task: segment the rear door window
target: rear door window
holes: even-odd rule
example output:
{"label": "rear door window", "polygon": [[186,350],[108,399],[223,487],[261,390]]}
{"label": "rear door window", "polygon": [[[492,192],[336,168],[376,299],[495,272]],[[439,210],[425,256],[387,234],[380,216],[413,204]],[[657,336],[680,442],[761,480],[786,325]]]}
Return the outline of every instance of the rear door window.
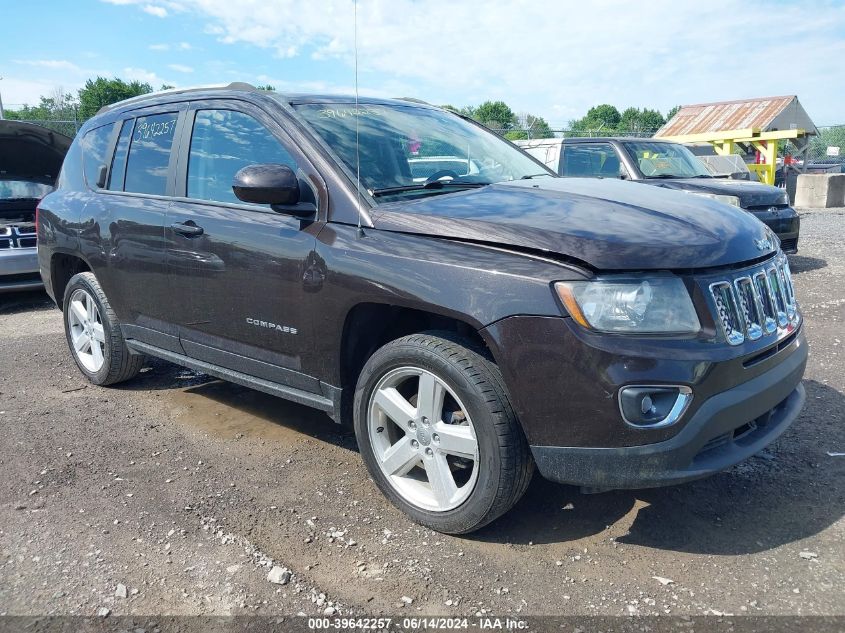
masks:
{"label": "rear door window", "polygon": [[188,166],[186,195],[190,198],[241,204],[234,194],[232,187],[234,175],[242,168],[252,164],[266,163],[285,164],[296,172],[297,166],[293,158],[277,138],[256,119],[245,113],[222,109],[197,110],[191,140]]}
{"label": "rear door window", "polygon": [[94,189],[98,187],[98,181],[101,169],[107,166],[110,157],[106,156],[111,147],[112,135],[115,125],[111,123],[88,131],[82,139],[83,170],[86,182],[90,188]]}
{"label": "rear door window", "polygon": [[564,152],[562,175],[569,177],[598,177],[619,178],[621,171],[621,163],[614,147],[608,143],[591,143],[587,144],[575,144],[566,146]]}
{"label": "rear door window", "polygon": [[179,112],[166,113],[140,117],[136,119],[128,155],[124,190],[128,192],[162,195],[166,194],[170,158]]}

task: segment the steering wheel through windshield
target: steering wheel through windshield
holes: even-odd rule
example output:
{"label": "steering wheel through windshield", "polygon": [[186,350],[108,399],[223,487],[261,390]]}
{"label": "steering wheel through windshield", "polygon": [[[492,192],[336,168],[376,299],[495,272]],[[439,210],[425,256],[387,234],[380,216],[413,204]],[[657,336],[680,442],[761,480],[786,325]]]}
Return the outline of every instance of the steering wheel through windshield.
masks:
{"label": "steering wheel through windshield", "polygon": [[460,177],[455,171],[446,169],[438,171],[434,173],[426,179],[425,184],[431,183],[446,177],[450,177],[451,179],[456,180]]}

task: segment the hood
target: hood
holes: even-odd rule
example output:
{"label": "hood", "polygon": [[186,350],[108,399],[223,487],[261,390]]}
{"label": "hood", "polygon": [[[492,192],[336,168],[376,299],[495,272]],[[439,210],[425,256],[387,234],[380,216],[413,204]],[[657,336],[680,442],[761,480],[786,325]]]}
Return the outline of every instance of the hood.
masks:
{"label": "hood", "polygon": [[645,183],[668,189],[736,196],[743,208],[762,206],[771,206],[788,204],[784,190],[773,186],[757,182],[716,178],[702,178],[698,179],[646,179],[638,182]]}
{"label": "hood", "polygon": [[380,205],[373,211],[373,223],[377,229],[475,241],[544,251],[576,259],[597,270],[633,270],[699,268],[735,264],[758,258],[775,250],[777,242],[767,228],[753,216],[737,208],[705,198],[614,179],[545,178],[496,184],[452,194],[437,195],[411,202],[396,202]]}
{"label": "hood", "polygon": [[0,123],[0,180],[16,180],[36,182],[53,185],[57,177],[65,155],[72,142],[71,138],[39,125],[4,119]]}

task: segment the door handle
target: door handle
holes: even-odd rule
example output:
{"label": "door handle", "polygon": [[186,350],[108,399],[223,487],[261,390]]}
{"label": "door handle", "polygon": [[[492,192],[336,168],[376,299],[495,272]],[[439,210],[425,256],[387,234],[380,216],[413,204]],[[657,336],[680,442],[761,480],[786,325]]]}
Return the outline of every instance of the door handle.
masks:
{"label": "door handle", "polygon": [[175,232],[188,237],[193,237],[201,235],[205,232],[202,227],[196,225],[192,223],[171,223],[171,229]]}

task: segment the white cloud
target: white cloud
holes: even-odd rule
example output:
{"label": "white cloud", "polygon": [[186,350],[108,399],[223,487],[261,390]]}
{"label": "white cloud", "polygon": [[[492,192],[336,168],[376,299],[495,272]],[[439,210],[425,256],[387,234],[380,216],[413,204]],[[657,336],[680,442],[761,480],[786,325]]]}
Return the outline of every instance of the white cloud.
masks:
{"label": "white cloud", "polygon": [[168,14],[167,10],[163,7],[154,5],[144,5],[142,8],[143,11],[151,15],[161,18],[165,18]]}
{"label": "white cloud", "polygon": [[168,66],[171,70],[182,73],[190,73],[195,72],[193,68],[189,66],[181,64],[169,64]]}
{"label": "white cloud", "polygon": [[[418,97],[437,102],[476,103],[489,98],[505,100],[516,109],[537,112],[559,125],[598,103],[668,108],[683,103],[796,93],[819,124],[845,117],[838,106],[845,98],[845,85],[830,79],[841,75],[841,60],[845,51],[845,4],[831,0],[773,5],[765,0],[721,0],[715,3],[694,3],[660,0],[645,3],[605,0],[589,2],[507,2],[503,0],[430,0],[423,5],[415,0],[362,0],[358,6],[358,42],[361,85],[379,89],[397,82],[413,86]],[[307,57],[327,63],[338,62],[351,74],[353,42],[353,1],[338,0],[304,3],[293,0],[159,0],[171,12],[189,11],[204,21],[202,29],[227,44],[245,43],[274,51],[279,58]],[[764,33],[778,33],[777,38],[765,38]],[[146,0],[130,0],[143,8]]]}
{"label": "white cloud", "polygon": [[0,81],[0,92],[3,96],[3,102],[4,108],[11,109],[18,109],[22,104],[34,105],[39,103],[41,96],[50,96],[54,91],[56,86],[53,82],[38,80],[33,80],[15,77],[5,76]]}
{"label": "white cloud", "polygon": [[14,63],[24,65],[50,69],[55,70],[62,70],[74,72],[80,72],[81,70],[79,66],[67,60],[14,60]]}
{"label": "white cloud", "polygon": [[179,50],[184,51],[193,49],[193,47],[190,43],[182,41],[174,44],[162,43],[157,43],[149,45],[148,48],[151,50],[159,52],[164,52],[172,50]]}
{"label": "white cloud", "polygon": [[150,84],[154,90],[163,84],[170,84],[174,83],[163,79],[154,72],[142,68],[132,67],[127,67],[123,69],[120,77],[126,80],[136,80]]}

